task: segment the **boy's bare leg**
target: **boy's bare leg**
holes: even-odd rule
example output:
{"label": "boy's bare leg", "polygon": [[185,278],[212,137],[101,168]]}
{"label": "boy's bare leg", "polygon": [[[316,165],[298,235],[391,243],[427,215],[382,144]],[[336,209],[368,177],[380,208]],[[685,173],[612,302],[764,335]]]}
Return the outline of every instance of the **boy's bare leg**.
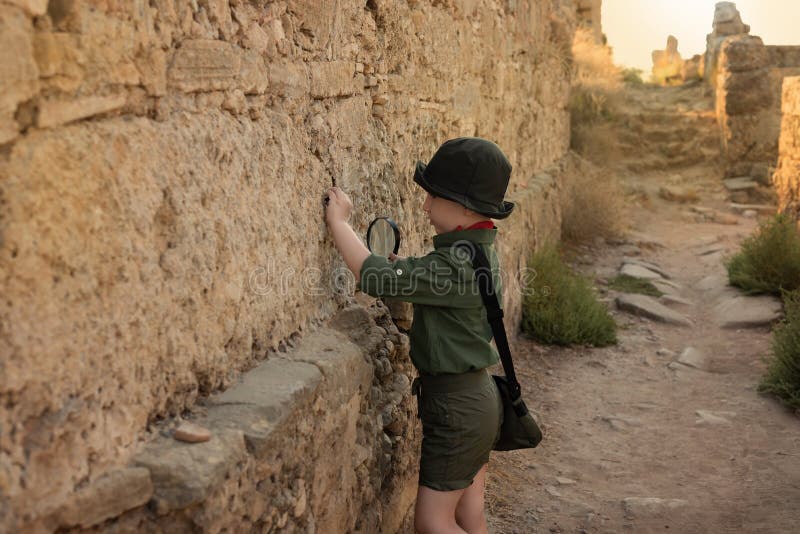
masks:
{"label": "boy's bare leg", "polygon": [[456,506],[465,490],[439,491],[423,486],[419,486],[417,496],[415,508],[415,528],[419,534],[465,534],[464,530],[456,523],[455,516]]}
{"label": "boy's bare leg", "polygon": [[485,464],[479,471],[475,477],[472,484],[466,488],[457,505],[455,512],[456,521],[463,530],[470,534],[487,534],[488,530],[484,510],[484,494],[486,473],[487,465]]}

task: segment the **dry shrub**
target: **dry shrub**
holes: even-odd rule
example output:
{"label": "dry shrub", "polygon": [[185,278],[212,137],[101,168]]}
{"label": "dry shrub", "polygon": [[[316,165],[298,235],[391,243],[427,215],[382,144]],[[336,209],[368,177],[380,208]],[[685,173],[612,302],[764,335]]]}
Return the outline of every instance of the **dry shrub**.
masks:
{"label": "dry shrub", "polygon": [[577,163],[561,176],[562,182],[561,201],[562,223],[561,239],[568,242],[590,242],[599,237],[610,238],[621,236],[625,230],[625,194],[621,183],[616,174],[608,170],[598,168],[587,161],[575,156]]}

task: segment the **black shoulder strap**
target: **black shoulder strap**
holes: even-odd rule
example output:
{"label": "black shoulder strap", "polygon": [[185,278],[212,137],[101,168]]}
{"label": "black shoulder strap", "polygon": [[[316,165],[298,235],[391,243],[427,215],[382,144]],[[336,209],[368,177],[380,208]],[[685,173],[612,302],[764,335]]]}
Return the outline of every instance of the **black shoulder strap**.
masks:
{"label": "black shoulder strap", "polygon": [[483,250],[473,242],[463,242],[458,245],[469,252],[475,272],[475,277],[482,299],[487,310],[487,317],[491,327],[504,370],[511,394],[511,398],[515,400],[521,396],[521,388],[516,377],[507,337],[503,321],[503,311],[500,307],[494,288],[491,266]]}

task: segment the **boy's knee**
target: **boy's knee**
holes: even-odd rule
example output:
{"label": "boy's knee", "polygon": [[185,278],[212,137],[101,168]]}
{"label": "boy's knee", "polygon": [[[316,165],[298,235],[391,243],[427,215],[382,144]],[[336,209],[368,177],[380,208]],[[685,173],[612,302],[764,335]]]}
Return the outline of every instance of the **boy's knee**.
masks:
{"label": "boy's knee", "polygon": [[484,532],[486,525],[485,515],[483,509],[479,509],[471,507],[465,507],[456,510],[455,519],[459,526],[467,532]]}
{"label": "boy's knee", "polygon": [[419,514],[415,516],[414,523],[415,530],[419,534],[433,534],[444,530],[439,522],[436,518],[423,517]]}

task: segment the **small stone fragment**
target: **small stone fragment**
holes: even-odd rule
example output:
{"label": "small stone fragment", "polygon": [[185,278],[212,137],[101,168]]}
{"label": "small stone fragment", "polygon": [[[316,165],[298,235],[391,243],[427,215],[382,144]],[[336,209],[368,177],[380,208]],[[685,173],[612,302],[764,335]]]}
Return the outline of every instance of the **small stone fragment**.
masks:
{"label": "small stone fragment", "polygon": [[188,422],[183,422],[177,427],[173,433],[173,438],[179,441],[191,443],[196,443],[209,441],[212,436],[211,432],[207,429],[194,423]]}
{"label": "small stone fragment", "polygon": [[565,477],[556,477],[556,480],[559,485],[572,485],[576,484],[576,481],[572,479]]}
{"label": "small stone fragment", "polygon": [[696,201],[698,198],[697,193],[693,189],[676,186],[661,186],[659,190],[659,196],[664,199],[670,201],[682,203]]}
{"label": "small stone fragment", "polygon": [[695,412],[698,417],[694,424],[701,425],[721,425],[730,424],[731,422],[727,419],[718,414],[710,411],[702,410],[698,410]]}
{"label": "small stone fragment", "polygon": [[736,178],[731,178],[722,181],[728,191],[736,191],[753,189],[757,187],[757,182],[753,180],[749,177],[740,177]]}
{"label": "small stone fragment", "polygon": [[706,359],[703,353],[694,347],[686,347],[678,359],[678,363],[691,367],[702,370],[706,369]]}

